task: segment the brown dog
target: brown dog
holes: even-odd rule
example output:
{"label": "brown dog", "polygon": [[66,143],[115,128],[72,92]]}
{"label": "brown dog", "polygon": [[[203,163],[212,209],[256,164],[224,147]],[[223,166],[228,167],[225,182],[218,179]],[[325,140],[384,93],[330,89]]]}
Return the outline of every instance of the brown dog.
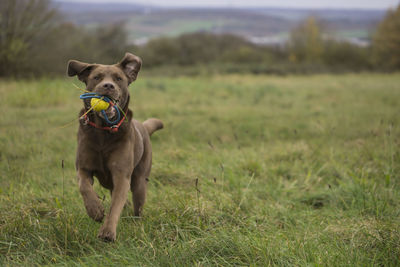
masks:
{"label": "brown dog", "polygon": [[[107,97],[114,101],[115,106],[111,105],[105,112],[110,121],[117,117],[116,109],[118,104],[123,115],[113,126],[106,122],[104,114],[91,110],[80,122],[78,133],[78,143],[76,165],[79,187],[88,215],[95,220],[101,222],[104,216],[104,209],[100,200],[93,188],[93,176],[96,176],[102,186],[110,190],[111,194],[111,207],[103,225],[100,229],[98,237],[108,241],[114,241],[116,237],[116,229],[119,218],[126,201],[129,189],[133,192],[134,216],[139,216],[145,200],[147,183],[151,168],[152,158],[152,150],[149,136],[156,130],[163,128],[162,122],[157,119],[148,119],[142,124],[132,118],[132,111],[128,109],[130,96],[128,90],[129,84],[136,80],[139,71],[141,67],[141,58],[127,52],[125,56],[119,63],[112,65],[88,64],[74,60],[68,61],[68,75],[73,76],[77,75],[79,79],[86,84],[86,90]],[[90,109],[90,102],[87,98],[84,102],[84,107],[80,113],[80,117]]]}

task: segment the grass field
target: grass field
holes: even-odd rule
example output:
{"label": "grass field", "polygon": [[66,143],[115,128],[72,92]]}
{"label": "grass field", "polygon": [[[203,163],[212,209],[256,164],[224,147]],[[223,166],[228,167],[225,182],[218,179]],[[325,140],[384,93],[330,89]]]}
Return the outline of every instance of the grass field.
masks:
{"label": "grass field", "polygon": [[[273,265],[290,266],[400,266],[400,156],[399,152],[400,136],[400,74],[350,74],[346,75],[288,76],[284,77],[239,75],[203,77],[153,77],[142,75],[130,90],[134,101],[131,105],[138,120],[156,116],[164,121],[165,129],[153,135],[153,167],[143,219],[134,218],[131,202],[123,211],[115,243],[104,243],[96,238],[100,225],[87,216],[78,190],[74,168],[77,122],[66,128],[58,128],[75,119],[80,108],[79,92],[72,84],[76,80],[0,81],[1,111],[0,126],[0,266],[16,265],[151,266],[206,266],[210,265],[259,266]],[[96,189],[108,208],[110,195],[95,182]]]}

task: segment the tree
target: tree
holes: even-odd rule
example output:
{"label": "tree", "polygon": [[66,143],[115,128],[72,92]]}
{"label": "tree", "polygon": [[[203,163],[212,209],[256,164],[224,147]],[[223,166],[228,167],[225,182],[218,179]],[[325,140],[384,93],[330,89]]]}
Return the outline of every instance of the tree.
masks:
{"label": "tree", "polygon": [[0,76],[18,76],[49,75],[61,74],[65,73],[65,66],[68,59],[75,58],[83,61],[105,63],[112,63],[126,52],[127,42],[127,35],[123,24],[101,25],[97,29],[89,30],[63,21],[59,13],[53,6],[51,0],[0,0]]}
{"label": "tree", "polygon": [[373,41],[373,56],[375,64],[376,64],[385,69],[400,69],[400,5],[394,10],[389,10],[386,15],[382,22],[378,25],[377,30],[374,36]]}
{"label": "tree", "polygon": [[0,0],[0,76],[13,75],[24,72],[24,67],[28,66],[29,60],[29,50],[36,45],[40,45],[40,41],[48,35],[53,27],[57,17],[57,11],[51,7],[49,0]]}
{"label": "tree", "polygon": [[304,21],[297,27],[292,30],[290,34],[289,44],[289,59],[293,62],[307,62],[312,63],[319,62],[321,58],[324,51],[324,46],[321,31],[321,26],[314,17],[309,17]]}
{"label": "tree", "polygon": [[97,28],[93,34],[93,38],[97,41],[98,45],[97,51],[99,51],[99,55],[97,58],[101,59],[103,64],[112,64],[115,60],[119,58],[125,54],[128,40],[127,37],[128,35],[126,31],[124,23],[117,23],[115,24],[103,25]]}

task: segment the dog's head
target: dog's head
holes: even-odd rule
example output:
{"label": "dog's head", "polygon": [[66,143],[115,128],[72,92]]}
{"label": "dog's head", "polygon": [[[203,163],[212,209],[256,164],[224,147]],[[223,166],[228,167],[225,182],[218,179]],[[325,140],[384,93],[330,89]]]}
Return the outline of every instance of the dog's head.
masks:
{"label": "dog's head", "polygon": [[142,62],[140,58],[130,53],[126,53],[123,59],[119,63],[112,65],[90,64],[71,59],[68,63],[68,68],[67,72],[69,76],[73,76],[77,75],[79,79],[86,84],[86,90],[101,95],[107,96],[119,103],[121,107],[125,107],[129,99],[129,95],[128,88],[129,84],[136,80],[138,73],[140,70]]}

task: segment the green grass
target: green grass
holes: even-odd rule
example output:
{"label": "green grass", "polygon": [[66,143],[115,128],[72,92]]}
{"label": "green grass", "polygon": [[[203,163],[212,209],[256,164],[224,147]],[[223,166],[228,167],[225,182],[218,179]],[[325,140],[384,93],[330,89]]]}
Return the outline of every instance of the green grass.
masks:
{"label": "green grass", "polygon": [[[78,190],[74,168],[77,122],[66,128],[58,128],[76,118],[81,104],[72,80],[0,81],[1,111],[0,126],[0,265],[73,265],[186,266],[230,265],[259,266],[273,265],[322,266],[395,266],[400,264],[400,176],[399,131],[400,74],[351,74],[345,75],[289,76],[284,77],[239,75],[166,78],[142,75],[131,88],[132,104],[136,119],[158,117],[164,121],[165,129],[153,135],[153,167],[143,219],[134,218],[131,202],[123,211],[115,243],[104,243],[96,238],[100,225],[87,216]],[[105,196],[104,205],[109,208],[110,195],[95,182],[95,187],[101,197]]]}

